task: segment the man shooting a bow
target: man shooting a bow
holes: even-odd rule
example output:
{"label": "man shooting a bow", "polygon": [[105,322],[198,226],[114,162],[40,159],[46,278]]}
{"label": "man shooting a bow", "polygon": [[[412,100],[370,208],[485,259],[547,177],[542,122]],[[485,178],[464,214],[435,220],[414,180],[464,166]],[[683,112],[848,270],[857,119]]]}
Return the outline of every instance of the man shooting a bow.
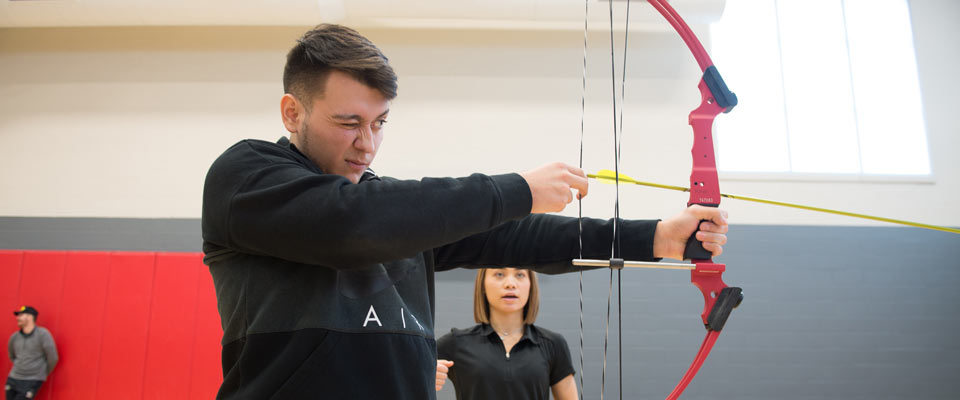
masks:
{"label": "man shooting a bow", "polygon": [[[391,103],[397,94],[397,78],[386,57],[371,42],[352,29],[336,25],[321,25],[306,33],[289,52],[283,76],[284,95],[280,99],[281,122],[290,134],[274,143],[247,139],[228,148],[212,165],[205,181],[202,219],[204,259],[213,276],[224,333],[222,355],[224,380],[217,398],[435,399],[436,345],[434,333],[434,272],[460,267],[517,266],[547,273],[578,271],[570,262],[579,255],[578,219],[545,214],[560,211],[577,196],[587,195],[588,181],[582,169],[554,162],[523,173],[401,180],[377,176],[369,169],[380,147]],[[695,231],[704,248],[719,256],[726,241],[726,212],[715,208],[694,206],[667,220],[621,221],[621,256],[632,261],[682,257],[687,240]],[[610,255],[611,221],[583,219],[583,257],[600,258]]]}

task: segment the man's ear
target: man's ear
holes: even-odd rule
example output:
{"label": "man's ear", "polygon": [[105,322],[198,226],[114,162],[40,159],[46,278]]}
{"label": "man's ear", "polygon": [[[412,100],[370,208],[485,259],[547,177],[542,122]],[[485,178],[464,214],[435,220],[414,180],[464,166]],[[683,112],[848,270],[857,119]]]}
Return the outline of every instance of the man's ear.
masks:
{"label": "man's ear", "polygon": [[280,104],[281,108],[281,115],[282,121],[286,129],[292,134],[297,133],[301,125],[302,121],[306,116],[306,111],[303,107],[302,103],[295,98],[292,94],[288,93],[282,96]]}

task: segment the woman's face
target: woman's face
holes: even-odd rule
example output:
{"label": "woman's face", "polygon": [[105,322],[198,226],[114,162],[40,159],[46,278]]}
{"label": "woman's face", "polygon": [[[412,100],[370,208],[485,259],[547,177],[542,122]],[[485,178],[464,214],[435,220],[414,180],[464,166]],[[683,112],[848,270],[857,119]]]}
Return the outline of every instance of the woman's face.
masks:
{"label": "woman's face", "polygon": [[491,309],[505,313],[522,312],[528,301],[530,290],[530,278],[528,270],[524,269],[506,268],[499,268],[495,269],[487,269],[485,273],[484,282],[486,297]]}

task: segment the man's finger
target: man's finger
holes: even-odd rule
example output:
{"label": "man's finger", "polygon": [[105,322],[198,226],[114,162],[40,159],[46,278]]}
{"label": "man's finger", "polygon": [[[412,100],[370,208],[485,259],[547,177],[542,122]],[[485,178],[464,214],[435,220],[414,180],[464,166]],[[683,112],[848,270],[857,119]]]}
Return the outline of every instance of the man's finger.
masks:
{"label": "man's finger", "polygon": [[722,234],[726,234],[729,230],[729,225],[719,225],[714,223],[710,221],[702,221],[699,226],[700,231],[717,233]]}
{"label": "man's finger", "polygon": [[712,243],[704,242],[703,246],[705,250],[706,250],[711,252],[713,257],[716,257],[721,255],[723,251],[723,247],[715,243]]}
{"label": "man's finger", "polygon": [[727,240],[727,236],[723,234],[719,233],[712,233],[701,231],[697,235],[698,239],[705,243],[710,243],[720,245],[726,244]]}
{"label": "man's finger", "polygon": [[725,210],[718,208],[701,206],[697,205],[694,210],[695,214],[702,220],[708,220],[714,223],[719,226],[726,225],[727,223],[727,218],[728,214]]}
{"label": "man's finger", "polygon": [[581,176],[574,173],[566,176],[568,178],[564,180],[571,188],[577,190],[581,199],[587,195],[589,187],[589,181],[585,176]]}
{"label": "man's finger", "polygon": [[578,167],[570,165],[564,164],[570,172],[585,179],[587,179],[587,175],[585,171],[582,169]]}

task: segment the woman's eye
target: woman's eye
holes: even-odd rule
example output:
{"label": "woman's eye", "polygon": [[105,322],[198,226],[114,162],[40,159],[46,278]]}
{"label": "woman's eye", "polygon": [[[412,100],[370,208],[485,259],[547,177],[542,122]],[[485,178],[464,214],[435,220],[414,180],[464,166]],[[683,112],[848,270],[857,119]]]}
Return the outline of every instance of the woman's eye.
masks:
{"label": "woman's eye", "polygon": [[377,120],[376,123],[378,127],[381,127],[387,123],[387,121],[385,120]]}

